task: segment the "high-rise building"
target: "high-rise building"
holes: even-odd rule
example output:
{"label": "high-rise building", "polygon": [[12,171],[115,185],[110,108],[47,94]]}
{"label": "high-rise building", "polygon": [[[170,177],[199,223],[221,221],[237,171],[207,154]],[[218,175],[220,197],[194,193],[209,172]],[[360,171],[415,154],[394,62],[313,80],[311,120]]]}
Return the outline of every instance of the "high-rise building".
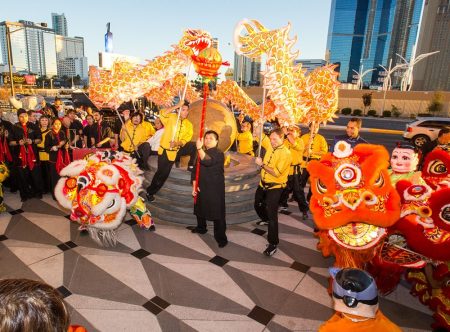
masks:
{"label": "high-rise building", "polygon": [[296,65],[300,63],[302,64],[302,69],[306,69],[306,74],[308,74],[315,69],[322,66],[326,65],[326,61],[322,59],[296,59],[294,62],[295,66]]}
{"label": "high-rise building", "polygon": [[412,88],[413,90],[430,91],[441,90],[450,91],[450,0],[425,0],[424,9],[420,30],[416,55],[437,51],[439,52],[417,63],[414,68],[414,78]]}
{"label": "high-rise building", "polygon": [[51,14],[52,18],[52,28],[55,32],[55,34],[64,36],[68,36],[68,30],[67,21],[64,13],[62,14],[53,13]]}
{"label": "high-rise building", "polygon": [[216,49],[220,48],[219,47],[219,42],[218,38],[212,38],[212,42],[211,47],[215,48]]}
{"label": "high-rise building", "polygon": [[59,77],[66,76],[70,77],[79,75],[83,79],[88,77],[87,59],[84,55],[84,41],[83,37],[67,37],[59,35],[55,35],[56,47],[56,51],[58,75]]}
{"label": "high-rise building", "polygon": [[15,71],[33,73],[41,76],[45,75],[49,77],[57,75],[56,56],[55,34],[53,30],[47,27],[45,23],[38,24],[28,21],[22,21],[16,22],[0,22],[0,43],[3,63],[8,65],[6,26],[9,27],[10,33],[12,60],[12,65]]}
{"label": "high-rise building", "polygon": [[233,79],[240,84],[242,80],[242,86],[255,85],[261,85],[261,59],[251,59],[242,55],[235,53],[234,62],[234,72]]}
{"label": "high-rise building", "polygon": [[360,72],[373,68],[377,69],[364,77],[364,85],[381,85],[380,72],[384,70],[379,65],[387,67],[392,58],[392,66],[402,61],[399,55],[409,60],[416,42],[422,7],[424,0],[332,0],[326,53],[328,62],[338,64],[339,78],[341,82],[354,82],[354,70]]}

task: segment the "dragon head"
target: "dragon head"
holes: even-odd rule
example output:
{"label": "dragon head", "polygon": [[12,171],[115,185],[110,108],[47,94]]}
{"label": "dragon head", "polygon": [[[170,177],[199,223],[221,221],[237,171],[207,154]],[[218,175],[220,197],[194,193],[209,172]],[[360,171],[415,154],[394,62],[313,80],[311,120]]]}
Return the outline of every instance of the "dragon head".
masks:
{"label": "dragon head", "polygon": [[186,29],[183,33],[183,35],[178,44],[179,49],[186,55],[190,58],[192,55],[196,55],[202,50],[211,46],[212,44],[212,38],[210,34],[206,31],[197,29]]}
{"label": "dragon head", "polygon": [[307,165],[310,175],[312,195],[310,206],[316,225],[320,230],[328,232],[329,237],[342,247],[355,250],[361,250],[370,248],[376,245],[385,236],[385,229],[393,224],[398,220],[400,213],[400,197],[391,184],[387,170],[389,157],[387,150],[383,146],[367,144],[360,144],[353,148],[346,142],[341,141],[336,144],[334,152],[326,155],[319,161],[312,161]]}

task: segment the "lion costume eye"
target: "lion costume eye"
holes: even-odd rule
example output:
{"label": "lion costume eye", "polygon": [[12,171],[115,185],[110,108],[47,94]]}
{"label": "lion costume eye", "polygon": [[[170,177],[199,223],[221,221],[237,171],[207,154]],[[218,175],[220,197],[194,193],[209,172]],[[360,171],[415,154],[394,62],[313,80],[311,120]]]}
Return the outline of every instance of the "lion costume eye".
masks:
{"label": "lion costume eye", "polygon": [[381,188],[382,186],[383,188],[384,182],[384,178],[381,172],[380,173],[377,179],[374,184],[376,186]]}
{"label": "lion costume eye", "polygon": [[441,160],[437,159],[438,160],[434,160],[429,164],[428,169],[428,173],[438,175],[447,173],[447,168],[445,164]]}
{"label": "lion costume eye", "polygon": [[325,184],[322,183],[320,179],[317,179],[316,186],[318,192],[322,194],[326,193],[327,192],[327,188]]}
{"label": "lion costume eye", "polygon": [[79,176],[77,180],[78,191],[79,190],[83,189],[88,185],[89,181],[89,178],[85,176]]}

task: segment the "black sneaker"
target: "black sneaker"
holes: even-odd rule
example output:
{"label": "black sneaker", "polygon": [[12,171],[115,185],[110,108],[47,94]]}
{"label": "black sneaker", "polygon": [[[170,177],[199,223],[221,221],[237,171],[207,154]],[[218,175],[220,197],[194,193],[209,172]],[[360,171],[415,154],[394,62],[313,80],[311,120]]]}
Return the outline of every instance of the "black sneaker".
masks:
{"label": "black sneaker", "polygon": [[149,202],[149,203],[154,201],[155,199],[154,195],[152,195],[148,193],[146,195],[147,202]]}
{"label": "black sneaker", "polygon": [[263,252],[263,254],[270,257],[270,256],[274,255],[277,250],[277,246],[272,244],[268,244],[266,249]]}
{"label": "black sneaker", "polygon": [[218,247],[221,248],[225,247],[228,243],[228,240],[227,242],[219,243],[218,242]]}
{"label": "black sneaker", "polygon": [[261,221],[256,222],[256,225],[262,226],[266,226],[270,223],[267,221],[259,220]]}
{"label": "black sneaker", "polygon": [[156,230],[156,229],[155,225],[151,225],[148,230],[148,231],[152,232]]}
{"label": "black sneaker", "polygon": [[191,232],[194,233],[203,234],[207,233],[207,229],[200,229],[196,227],[192,229]]}

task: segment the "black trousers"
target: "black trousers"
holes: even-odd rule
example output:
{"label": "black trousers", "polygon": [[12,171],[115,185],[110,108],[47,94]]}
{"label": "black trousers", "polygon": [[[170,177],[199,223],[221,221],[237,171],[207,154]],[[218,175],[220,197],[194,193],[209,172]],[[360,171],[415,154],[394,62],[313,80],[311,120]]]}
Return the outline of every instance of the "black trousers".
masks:
{"label": "black trousers", "polygon": [[[156,172],[153,177],[152,181],[150,185],[147,189],[147,193],[150,195],[156,194],[162,187],[169,176],[174,163],[177,159],[175,161],[171,161],[168,159],[166,150],[164,150],[162,154],[158,156],[158,168]],[[195,143],[190,142],[178,150],[177,156],[178,160],[182,156],[186,155],[190,155],[188,167],[193,167],[196,157],[196,152]]]}
{"label": "black trousers", "polygon": [[[301,175],[301,179],[300,184],[302,188],[302,189],[304,193],[304,189],[310,176],[310,175],[306,168],[304,168],[302,173]],[[312,195],[311,188],[310,186],[309,189],[306,199],[309,204]]]}
{"label": "black trousers", "polygon": [[[222,219],[216,220],[212,220],[214,224],[214,237],[218,244],[225,244],[228,242],[226,234],[226,223],[224,215]],[[197,217],[197,229],[206,231],[207,229],[206,219],[202,217],[198,216]]]}
{"label": "black trousers", "polygon": [[261,220],[268,222],[268,242],[274,245],[278,245],[279,241],[278,234],[278,208],[281,195],[283,191],[283,188],[269,189],[265,189],[259,185],[255,194],[254,208],[256,212]]}
{"label": "black trousers", "polygon": [[17,166],[18,183],[20,195],[21,198],[24,199],[30,198],[36,196],[42,195],[43,190],[43,186],[41,169],[41,165],[35,165],[31,171],[28,167]]}
{"label": "black trousers", "polygon": [[304,188],[301,184],[301,174],[297,173],[298,174],[289,175],[287,184],[282,193],[280,200],[280,206],[288,207],[288,201],[289,195],[292,191],[294,200],[297,202],[299,209],[302,213],[306,213],[308,210],[308,204],[306,200],[304,192]]}
{"label": "black trousers", "polygon": [[41,167],[43,186],[43,193],[48,193],[50,192],[55,188],[51,186],[50,169],[50,162],[47,160],[43,161],[41,161]]}
{"label": "black trousers", "polygon": [[54,192],[56,185],[60,178],[60,176],[56,169],[56,164],[55,162],[51,162],[49,163],[50,179],[51,193],[53,198],[56,199]]}

